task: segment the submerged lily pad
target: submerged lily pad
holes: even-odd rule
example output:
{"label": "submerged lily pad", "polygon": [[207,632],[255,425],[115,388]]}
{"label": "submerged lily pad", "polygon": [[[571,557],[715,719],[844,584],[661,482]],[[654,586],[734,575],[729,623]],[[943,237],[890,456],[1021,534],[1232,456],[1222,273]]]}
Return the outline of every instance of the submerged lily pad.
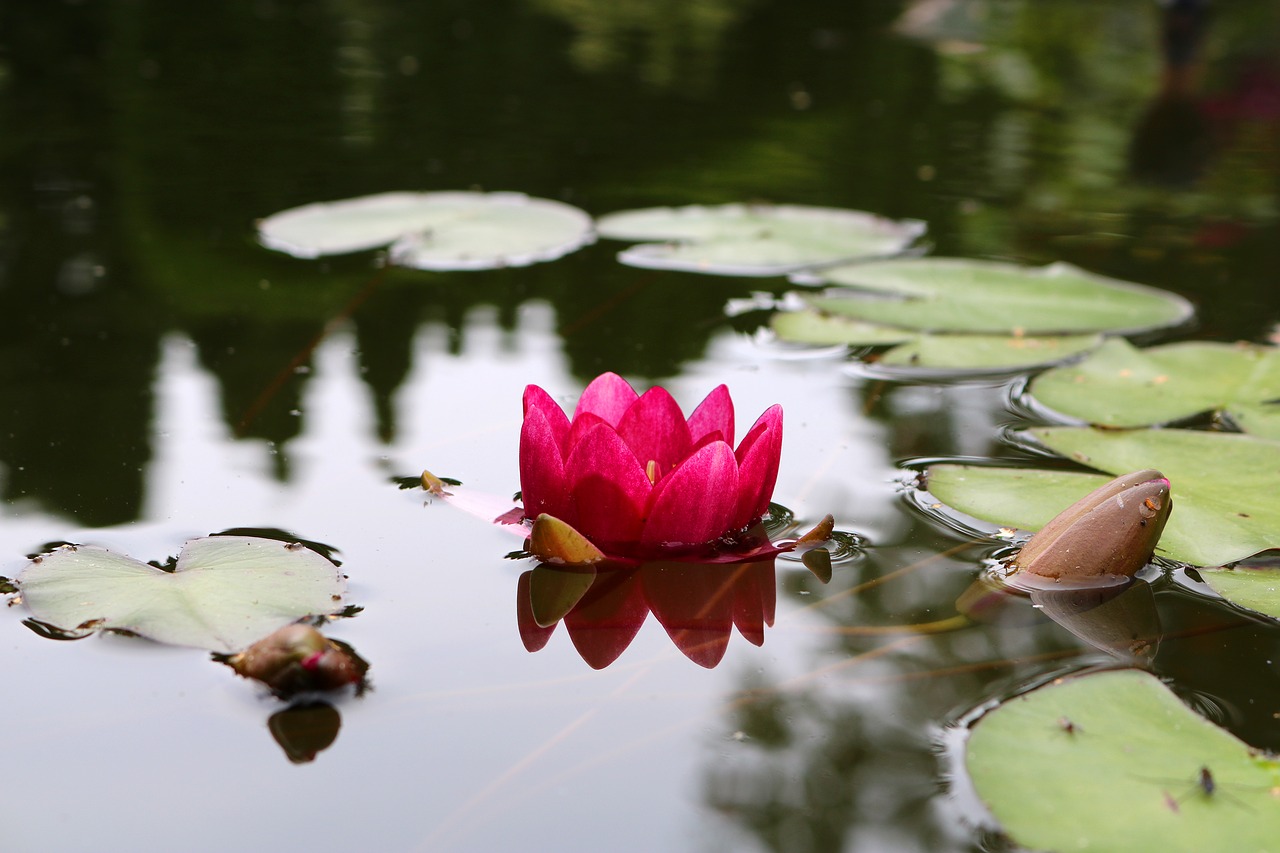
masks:
{"label": "submerged lily pad", "polygon": [[258,222],[259,239],[263,246],[303,258],[349,253],[391,245],[391,258],[400,266],[429,270],[472,270],[519,266],[556,259],[595,240],[591,219],[584,211],[562,203],[509,192],[392,192],[303,206],[272,215]]}
{"label": "submerged lily pad", "polygon": [[617,212],[600,217],[595,225],[600,236],[618,240],[655,241],[620,252],[618,261],[631,266],[737,276],[764,276],[781,275],[816,266],[899,253],[925,232],[925,224],[914,220],[893,221],[861,211],[803,206],[730,204],[718,206],[665,207]]}
{"label": "submerged lily pad", "polygon": [[880,357],[878,363],[886,366],[935,370],[975,372],[1020,370],[1055,363],[1099,346],[1104,338],[1097,334],[1046,336],[1038,337],[973,334],[933,334],[872,323],[845,316],[832,315],[810,308],[797,311],[781,311],[775,314],[771,322],[774,333],[782,340],[794,343],[821,345],[842,344],[855,347],[895,346]]}
{"label": "submerged lily pad", "polygon": [[1210,411],[1227,413],[1249,432],[1280,439],[1280,352],[1279,348],[1202,342],[1178,343],[1141,350],[1121,339],[1113,339],[1079,363],[1050,370],[1031,383],[1031,396],[1057,412],[1096,424],[1123,427],[1163,423]]}
{"label": "submerged lily pad", "polygon": [[[1191,565],[1212,566],[1234,562],[1280,545],[1280,504],[1273,499],[1280,490],[1280,442],[1237,434],[1183,430],[1146,430],[1120,431],[1083,428],[1036,428],[1027,433],[1056,453],[1112,475],[1155,467],[1170,479],[1174,508],[1156,553]],[[1082,473],[937,464],[928,467],[928,490],[939,500],[962,513],[999,525],[1036,531],[1066,507],[1106,481],[1108,477]]]}
{"label": "submerged lily pad", "polygon": [[250,537],[215,536],[187,541],[172,571],[166,571],[103,548],[91,546],[66,546],[32,560],[16,580],[24,603],[36,619],[68,632],[108,629],[129,631],[162,643],[198,647],[225,653],[236,652],[275,630],[306,616],[329,614],[339,610],[346,582],[332,562],[299,544]]}
{"label": "submerged lily pad", "polygon": [[832,268],[820,272],[821,281],[864,292],[838,291],[807,299],[810,305],[824,312],[881,324],[928,331],[1040,336],[1099,332],[1124,333],[1178,324],[1192,315],[1192,307],[1185,299],[1164,291],[1097,275],[1063,263],[1037,268],[987,261],[951,258],[905,258]]}
{"label": "submerged lily pad", "polygon": [[1257,755],[1249,746],[1190,710],[1155,677],[1134,669],[1063,679],[1007,701],[983,716],[974,726],[966,745],[965,764],[977,794],[1016,843],[1035,850],[1086,850],[1164,853],[1207,850],[1270,851],[1280,836],[1280,802],[1270,792],[1280,781],[1280,763]]}

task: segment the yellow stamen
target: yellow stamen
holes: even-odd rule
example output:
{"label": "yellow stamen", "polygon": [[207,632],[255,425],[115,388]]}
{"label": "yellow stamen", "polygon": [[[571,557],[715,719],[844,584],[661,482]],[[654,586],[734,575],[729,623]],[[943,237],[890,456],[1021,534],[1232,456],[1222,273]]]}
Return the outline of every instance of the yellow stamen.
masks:
{"label": "yellow stamen", "polygon": [[646,463],[645,472],[647,477],[651,484],[655,483],[658,476],[658,468],[656,460],[651,459]]}

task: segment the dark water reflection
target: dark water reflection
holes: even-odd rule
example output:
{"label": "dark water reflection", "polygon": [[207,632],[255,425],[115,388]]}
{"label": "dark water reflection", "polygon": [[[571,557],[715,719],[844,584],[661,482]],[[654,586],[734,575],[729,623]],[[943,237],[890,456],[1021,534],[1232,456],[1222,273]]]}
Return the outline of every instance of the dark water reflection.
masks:
{"label": "dark water reflection", "polygon": [[[893,383],[845,373],[839,360],[775,360],[750,340],[759,317],[726,318],[724,301],[787,285],[622,268],[607,243],[528,269],[438,275],[379,269],[369,255],[318,263],[284,258],[254,245],[253,220],[293,205],[394,189],[506,189],[565,200],[595,213],[646,205],[762,199],[857,208],[928,221],[935,253],[1041,262],[1059,260],[1176,291],[1199,302],[1198,338],[1263,340],[1280,320],[1280,110],[1275,109],[1280,13],[1266,0],[1215,5],[1185,75],[1163,53],[1156,4],[734,2],[705,0],[669,8],[532,0],[473,4],[352,0],[218,4],[200,10],[148,0],[0,5],[0,306],[9,321],[0,348],[0,519],[12,576],[39,543],[72,539],[154,556],[212,528],[276,528],[339,547],[360,614],[341,633],[377,666],[375,692],[288,710],[197,653],[117,637],[51,644],[12,622],[2,631],[12,774],[0,787],[14,819],[0,833],[5,850],[516,849],[974,850],[981,839],[942,791],[933,748],[938,725],[978,702],[1073,668],[1114,661],[1051,621],[944,631],[863,629],[944,623],[995,543],[964,544],[916,516],[896,494],[904,457],[1013,455],[999,429],[1018,420],[1002,384]],[[510,595],[541,569],[492,561],[513,546],[499,533],[395,491],[389,476],[428,467],[497,494],[515,490],[520,389],[533,381],[567,400],[604,369],[667,385],[685,403],[726,381],[742,412],[783,403],[788,427],[777,497],[810,523],[826,513],[870,542],[864,559],[836,565],[826,586],[795,561],[749,569],[750,582],[676,569],[595,579],[563,621],[570,638],[529,655],[529,614],[513,627]],[[1150,667],[1252,744],[1276,749],[1278,629],[1213,603],[1193,582],[1150,579],[1163,639]],[[137,822],[137,802],[155,792],[180,792]],[[334,820],[334,791],[351,819]]]}

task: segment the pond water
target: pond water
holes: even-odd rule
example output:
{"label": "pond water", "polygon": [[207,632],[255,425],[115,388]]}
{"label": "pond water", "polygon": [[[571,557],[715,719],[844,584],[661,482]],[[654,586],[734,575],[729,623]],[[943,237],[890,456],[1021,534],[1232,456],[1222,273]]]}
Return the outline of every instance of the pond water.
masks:
{"label": "pond water", "polygon": [[[1058,260],[1177,292],[1197,303],[1197,322],[1167,338],[1264,341],[1280,321],[1280,13],[1266,0],[1220,5],[1198,35],[1190,65],[1165,62],[1156,4],[993,2],[852,3],[715,0],[669,4],[511,0],[481,4],[344,0],[221,4],[200,10],[148,0],[103,0],[0,9],[0,303],[8,320],[0,371],[3,575],[13,578],[49,542],[92,543],[161,561],[190,538],[235,528],[270,530],[335,547],[359,614],[327,629],[371,662],[372,692],[294,711],[199,652],[113,635],[56,643],[24,628],[19,607],[0,625],[7,739],[5,850],[754,850],[961,851],[1001,847],[972,804],[951,795],[937,754],[943,728],[983,702],[1112,659],[1050,621],[878,634],[865,628],[944,621],[999,541],[969,541],[919,512],[903,495],[912,458],[1018,456],[1000,436],[1020,420],[1006,380],[937,383],[876,380],[841,353],[796,352],[761,338],[762,312],[728,316],[728,300],[787,291],[785,279],[737,279],[625,268],[607,240],[550,264],[478,273],[381,272],[372,253],[322,262],[292,259],[255,245],[254,220],[295,205],[398,189],[514,190],[570,202],[596,215],[636,207],[763,200],[844,207],[927,221],[932,253],[1042,263]],[[568,405],[595,374],[612,370],[640,385],[664,384],[688,410],[718,383],[729,385],[742,427],[773,402],[787,412],[783,460],[774,499],[811,525],[828,512],[867,547],[835,564],[827,584],[794,559],[776,563],[776,617],[759,648],[735,631],[718,667],[694,664],[652,617],[609,667],[589,667],[561,626],[537,653],[526,651],[517,624],[517,582],[532,563],[504,558],[518,539],[392,480],[429,469],[485,494],[516,491],[522,389],[534,382]],[[1280,749],[1280,629],[1229,610],[1190,580],[1151,574],[1165,639],[1151,665],[1186,701],[1257,747]]]}

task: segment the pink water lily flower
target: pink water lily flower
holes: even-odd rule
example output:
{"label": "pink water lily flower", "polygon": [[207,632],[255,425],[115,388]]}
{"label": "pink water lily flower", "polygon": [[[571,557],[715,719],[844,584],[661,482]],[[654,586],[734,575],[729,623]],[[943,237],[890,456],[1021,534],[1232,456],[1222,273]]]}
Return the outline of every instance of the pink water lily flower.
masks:
{"label": "pink water lily flower", "polygon": [[617,374],[605,373],[589,383],[570,419],[540,386],[526,387],[520,449],[520,474],[525,518],[536,521],[543,515],[558,519],[609,557],[639,557],[697,551],[746,529],[766,514],[778,472],[782,438],[782,409],[776,404],[764,412],[734,449],[734,411],[729,392],[723,384],[712,391],[687,419],[668,391],[658,386],[641,395]]}

